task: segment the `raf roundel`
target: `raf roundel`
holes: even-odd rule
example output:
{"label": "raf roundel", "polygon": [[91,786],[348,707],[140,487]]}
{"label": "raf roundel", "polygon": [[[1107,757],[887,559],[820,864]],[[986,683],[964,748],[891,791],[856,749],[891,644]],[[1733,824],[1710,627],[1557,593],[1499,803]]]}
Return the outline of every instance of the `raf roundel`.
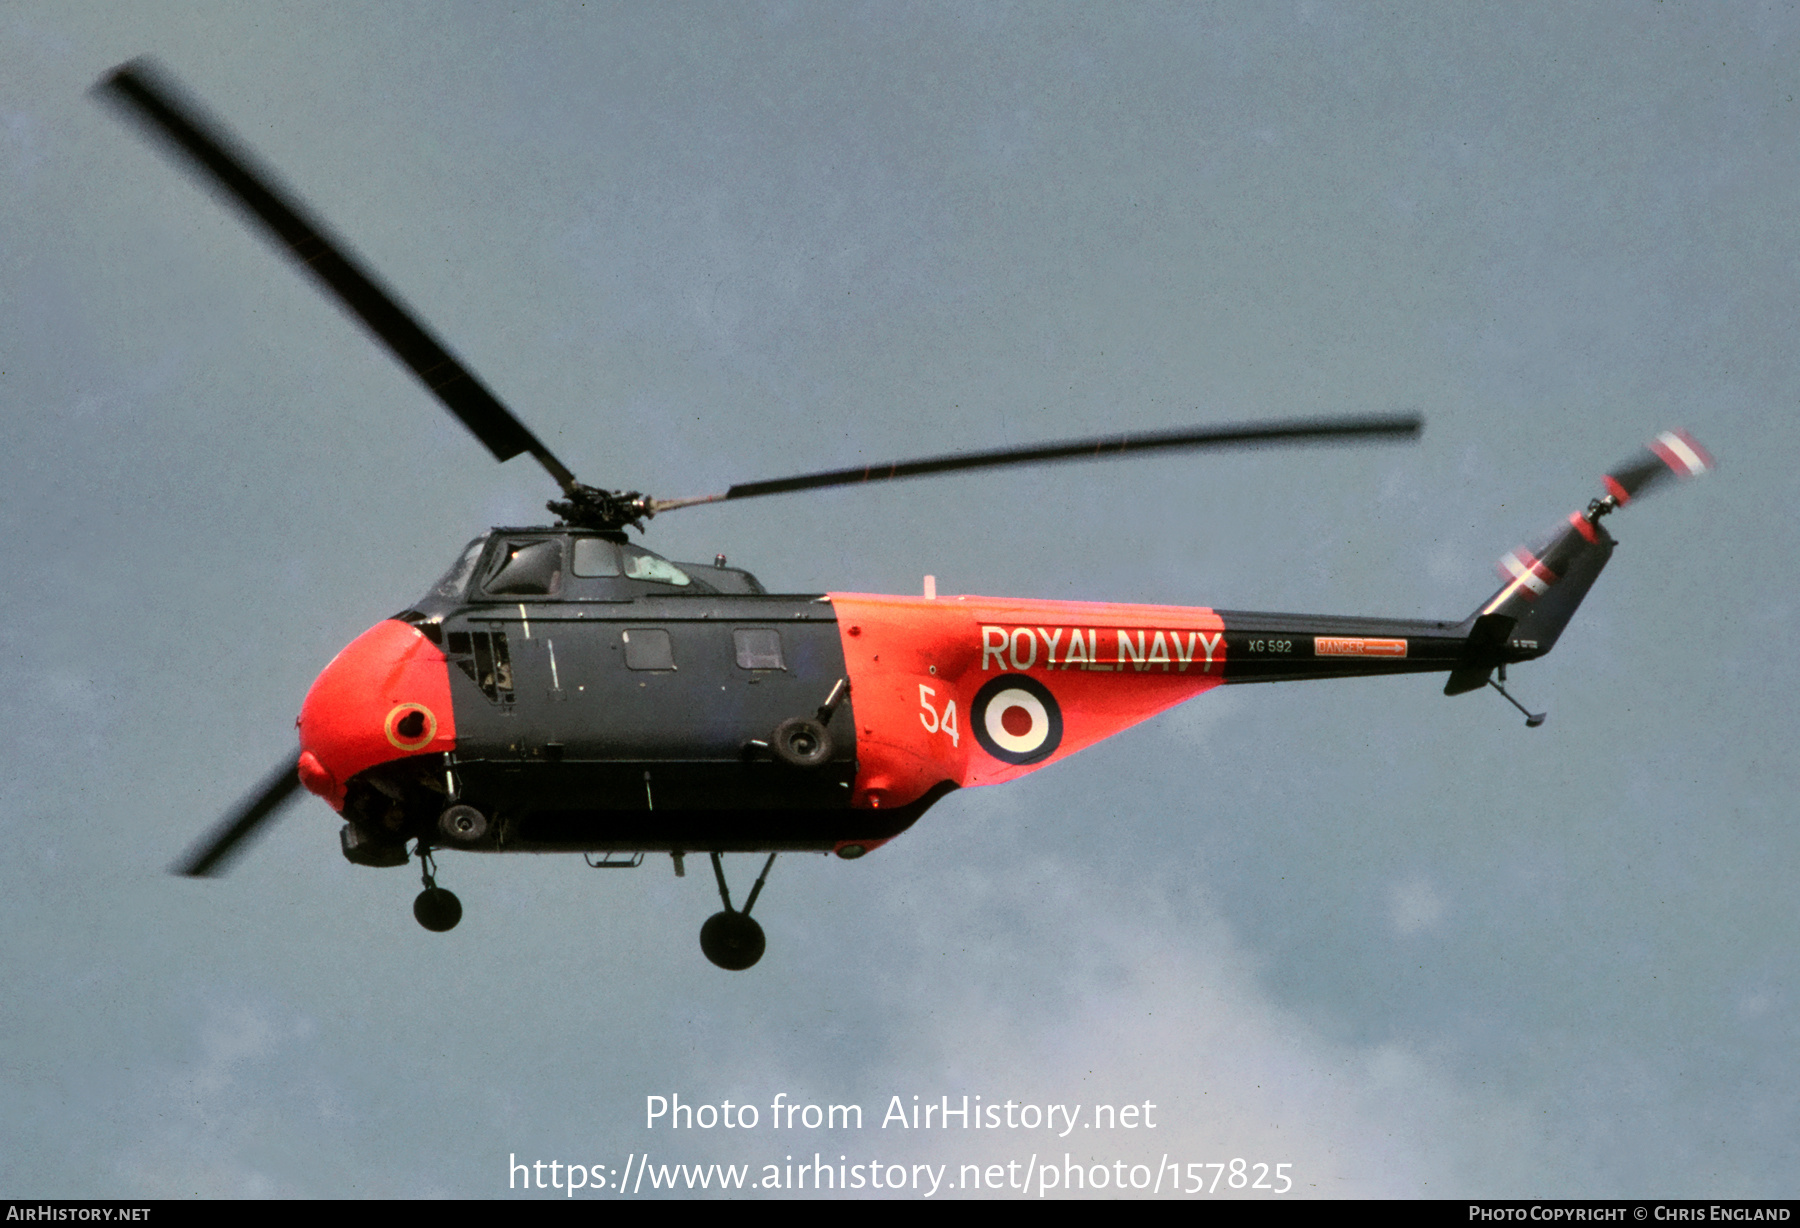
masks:
{"label": "raf roundel", "polygon": [[1023,675],[1009,674],[992,679],[978,691],[971,709],[971,723],[978,742],[987,753],[1007,764],[1024,765],[1040,762],[1054,753],[1062,741],[1063,723],[1059,705],[1050,690],[1037,680]]}

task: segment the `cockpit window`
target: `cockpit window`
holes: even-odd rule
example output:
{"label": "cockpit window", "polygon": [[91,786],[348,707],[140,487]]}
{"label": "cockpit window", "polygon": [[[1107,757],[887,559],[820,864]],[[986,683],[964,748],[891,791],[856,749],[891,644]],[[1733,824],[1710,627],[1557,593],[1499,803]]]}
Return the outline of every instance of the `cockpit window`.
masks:
{"label": "cockpit window", "polygon": [[540,539],[535,541],[507,542],[494,570],[484,586],[488,595],[552,595],[559,586],[562,564],[561,542],[555,539]]}
{"label": "cockpit window", "polygon": [[587,578],[602,577],[618,577],[621,573],[618,550],[614,542],[594,537],[577,537],[574,542],[572,571],[575,576]]}
{"label": "cockpit window", "polygon": [[629,543],[620,544],[598,537],[575,538],[572,572],[575,576],[586,578],[623,576],[629,579],[686,587],[692,583],[691,577],[678,566],[648,551]]}
{"label": "cockpit window", "polygon": [[460,599],[465,592],[479,560],[486,541],[485,537],[472,541],[457,562],[437,583],[431,591],[432,595],[452,599]]}
{"label": "cockpit window", "polygon": [[618,548],[624,557],[624,570],[627,578],[685,587],[692,582],[687,573],[669,561],[631,544],[624,544]]}

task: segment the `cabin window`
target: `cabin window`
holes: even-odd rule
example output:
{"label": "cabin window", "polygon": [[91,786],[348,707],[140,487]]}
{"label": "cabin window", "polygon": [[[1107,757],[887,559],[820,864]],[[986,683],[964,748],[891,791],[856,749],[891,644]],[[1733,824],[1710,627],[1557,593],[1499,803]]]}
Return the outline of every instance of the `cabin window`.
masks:
{"label": "cabin window", "polygon": [[573,575],[585,578],[618,577],[621,573],[617,547],[614,542],[600,538],[581,537],[575,539],[572,568]]}
{"label": "cabin window", "polygon": [[526,542],[508,542],[497,567],[484,586],[488,595],[550,595],[557,589],[562,567],[561,543],[553,538]]}
{"label": "cabin window", "polygon": [[654,628],[630,628],[622,632],[626,666],[633,670],[654,671],[675,670],[670,632],[664,629]]}
{"label": "cabin window", "polygon": [[737,665],[745,670],[785,670],[779,630],[771,628],[742,628],[733,631]]}

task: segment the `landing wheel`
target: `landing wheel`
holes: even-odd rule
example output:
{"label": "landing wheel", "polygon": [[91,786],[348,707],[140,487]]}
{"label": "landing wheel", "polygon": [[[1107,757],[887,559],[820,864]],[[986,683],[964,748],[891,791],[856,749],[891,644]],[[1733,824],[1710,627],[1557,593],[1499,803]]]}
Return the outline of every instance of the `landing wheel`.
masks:
{"label": "landing wheel", "polygon": [[834,749],[831,737],[825,726],[815,719],[796,717],[782,722],[771,737],[770,749],[777,758],[793,767],[804,769],[817,768],[829,761]]}
{"label": "landing wheel", "polygon": [[425,889],[416,897],[413,909],[416,920],[425,928],[433,932],[446,932],[454,928],[461,919],[463,911],[459,898],[449,890],[433,886]]}
{"label": "landing wheel", "polygon": [[722,969],[736,971],[748,969],[759,961],[766,948],[764,931],[749,915],[763,887],[776,855],[770,854],[741,911],[733,907],[725,880],[720,853],[712,852],[711,860],[724,910],[711,916],[702,927],[700,938],[702,950],[707,959]]}
{"label": "landing wheel", "polygon": [[735,971],[748,969],[759,961],[766,947],[766,939],[760,924],[747,915],[734,911],[722,911],[709,918],[702,927],[700,941],[703,952],[710,962],[723,969]]}
{"label": "landing wheel", "polygon": [[429,844],[421,838],[416,849],[420,864],[423,889],[416,898],[413,908],[415,919],[425,928],[433,932],[446,932],[455,927],[461,919],[463,911],[460,901],[452,891],[438,887],[435,880],[435,861]]}
{"label": "landing wheel", "polygon": [[441,813],[438,822],[439,831],[446,838],[461,844],[472,844],[482,839],[487,833],[488,823],[481,811],[471,806],[458,804],[449,807]]}

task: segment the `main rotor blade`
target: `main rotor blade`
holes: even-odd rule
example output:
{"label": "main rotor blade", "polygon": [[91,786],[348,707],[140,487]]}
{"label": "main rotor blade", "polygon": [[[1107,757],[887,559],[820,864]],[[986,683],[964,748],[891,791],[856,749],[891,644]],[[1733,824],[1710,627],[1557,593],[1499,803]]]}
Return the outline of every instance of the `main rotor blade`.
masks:
{"label": "main rotor blade", "polygon": [[266,779],[256,792],[248,797],[179,863],[172,868],[173,872],[186,876],[212,876],[222,873],[229,861],[242,851],[240,846],[258,832],[299,790],[300,782],[294,754],[290,754],[276,771]]}
{"label": "main rotor blade", "polygon": [[241,208],[369,329],[501,462],[529,451],[568,492],[576,485],[574,476],[528,429],[405,308],[348,254],[348,248],[294,198],[280,190],[270,173],[254,168],[252,156],[148,59],[136,59],[117,68],[95,86],[96,92],[181,153],[198,176]]}
{"label": "main rotor blade", "polygon": [[675,500],[655,500],[652,507],[658,512],[699,503],[753,497],[811,489],[876,482],[955,471],[1102,458],[1140,452],[1264,447],[1316,443],[1346,443],[1417,439],[1423,424],[1418,415],[1356,416],[1254,423],[1105,436],[840,469],[779,479],[735,485],[722,494]]}

